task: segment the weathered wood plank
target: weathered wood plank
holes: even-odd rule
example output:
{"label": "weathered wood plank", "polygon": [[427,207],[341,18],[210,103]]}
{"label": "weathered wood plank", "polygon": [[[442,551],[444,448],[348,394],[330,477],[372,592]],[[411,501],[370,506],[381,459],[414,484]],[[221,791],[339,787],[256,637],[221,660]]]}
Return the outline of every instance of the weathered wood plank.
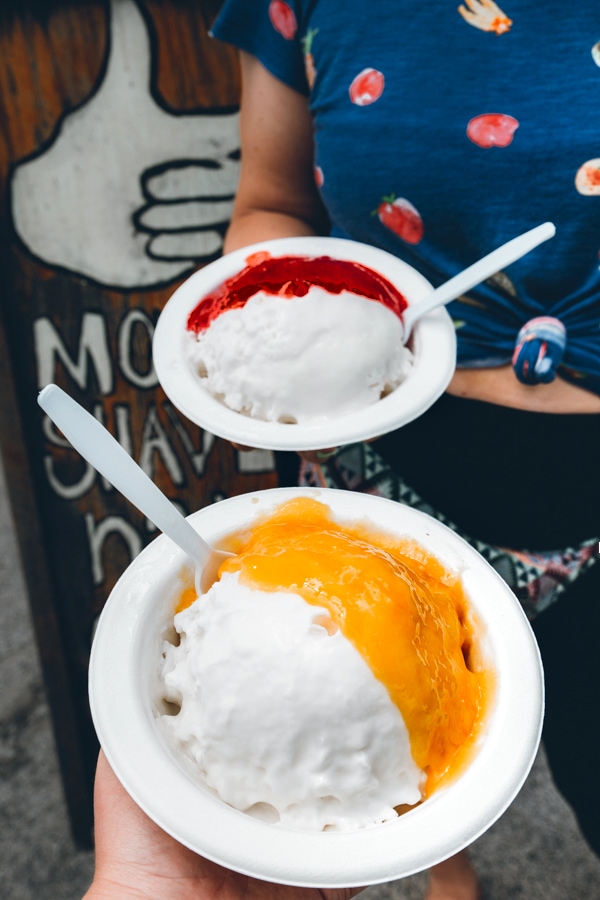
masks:
{"label": "weathered wood plank", "polygon": [[[129,561],[155,534],[152,526],[78,457],[36,407],[37,390],[54,380],[100,418],[186,514],[221,497],[276,485],[272,458],[245,456],[186,421],[169,403],[155,380],[150,351],[153,327],[168,296],[187,274],[219,254],[235,187],[239,155],[236,112],[240,78],[234,52],[207,36],[219,2],[171,0],[114,0],[89,3],[31,0],[4,4],[0,16],[0,302],[6,346],[0,346],[0,427],[3,452],[76,840],[84,846],[90,839],[92,777],[96,748],[87,702],[86,676],[93,624],[110,590]],[[192,232],[173,229],[168,223],[179,210],[189,218],[190,210],[202,213]],[[195,190],[193,210],[188,203],[190,190]]]}

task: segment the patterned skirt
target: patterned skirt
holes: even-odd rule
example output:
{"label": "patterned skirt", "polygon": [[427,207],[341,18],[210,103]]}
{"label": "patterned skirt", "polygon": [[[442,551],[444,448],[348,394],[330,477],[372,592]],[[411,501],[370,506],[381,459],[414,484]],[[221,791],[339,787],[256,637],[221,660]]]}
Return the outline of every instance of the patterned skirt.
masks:
{"label": "patterned skirt", "polygon": [[462,532],[443,514],[422,499],[382,458],[369,443],[358,443],[339,448],[319,464],[302,461],[300,468],[300,484],[304,486],[343,489],[367,493],[387,498],[424,512],[437,519],[457,533],[473,546],[500,575],[514,592],[530,620],[554,602],[566,588],[600,557],[599,536],[591,538],[574,547],[544,552],[533,552],[489,545]]}

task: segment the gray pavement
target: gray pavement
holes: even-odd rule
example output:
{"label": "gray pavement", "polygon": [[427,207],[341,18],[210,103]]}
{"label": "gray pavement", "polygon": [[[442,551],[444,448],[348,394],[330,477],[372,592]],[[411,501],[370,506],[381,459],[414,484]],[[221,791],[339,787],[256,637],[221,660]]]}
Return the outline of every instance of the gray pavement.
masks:
{"label": "gray pavement", "polygon": [[[71,839],[43,687],[2,474],[0,468],[0,897],[4,900],[79,900],[89,885],[93,870],[93,853],[77,851]],[[542,751],[525,786],[507,813],[472,848],[472,855],[483,881],[485,900],[516,898],[527,900],[600,900],[600,862],[581,838],[572,814],[550,782]],[[426,879],[423,874],[397,882],[370,888],[360,896],[366,900],[421,900]]]}

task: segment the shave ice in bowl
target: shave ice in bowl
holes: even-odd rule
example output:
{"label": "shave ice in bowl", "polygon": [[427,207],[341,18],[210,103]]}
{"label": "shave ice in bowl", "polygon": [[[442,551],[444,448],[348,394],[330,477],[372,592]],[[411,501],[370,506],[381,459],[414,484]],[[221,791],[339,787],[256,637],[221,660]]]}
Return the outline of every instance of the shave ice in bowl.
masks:
{"label": "shave ice in bowl", "polygon": [[234,251],[195,273],[172,296],[160,317],[152,346],[158,379],[174,404],[190,419],[218,435],[248,446],[286,450],[318,449],[377,437],[411,421],[432,405],[449,384],[457,364],[454,326],[444,306],[553,236],[556,227],[548,221],[508,241],[447,280],[435,290],[418,271],[385,251],[355,241],[318,237],[282,238]]}
{"label": "shave ice in bowl", "polygon": [[455,363],[455,335],[448,313],[442,308],[416,324],[413,336],[406,342],[402,316],[410,303],[430,294],[432,287],[414,268],[380,249],[343,239],[306,237],[267,241],[229,254],[195,273],[173,294],[159,318],[153,344],[154,363],[160,383],[171,400],[188,418],[218,435],[243,444],[271,449],[315,449],[379,435],[419,415],[443,392],[453,374]]}
{"label": "shave ice in bowl", "polygon": [[131,565],[113,591],[101,617],[93,649],[90,688],[94,722],[109,760],[128,791],[158,824],[187,846],[226,866],[268,880],[325,887],[376,883],[427,867],[467,845],[500,815],[518,790],[535,756],[541,721],[541,671],[535,642],[519,605],[502,580],[461,538],[428,516],[377,497],[330,490],[278,489],[235,497],[199,511],[189,520],[205,538],[234,554],[222,564],[215,584],[198,597],[189,560],[164,537],[157,538]]}

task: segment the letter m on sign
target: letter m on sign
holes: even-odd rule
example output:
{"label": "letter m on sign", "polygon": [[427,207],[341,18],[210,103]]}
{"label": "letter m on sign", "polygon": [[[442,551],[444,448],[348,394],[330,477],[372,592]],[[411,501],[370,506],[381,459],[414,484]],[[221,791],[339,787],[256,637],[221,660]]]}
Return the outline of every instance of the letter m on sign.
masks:
{"label": "letter m on sign", "polygon": [[48,317],[41,317],[34,321],[33,330],[37,369],[38,388],[42,388],[55,380],[56,362],[59,360],[80,389],[85,390],[89,383],[89,368],[91,362],[95,371],[101,395],[109,395],[113,389],[113,371],[108,344],[106,324],[103,316],[97,313],[87,312],[83,315],[76,355],[71,355],[57,329]]}

